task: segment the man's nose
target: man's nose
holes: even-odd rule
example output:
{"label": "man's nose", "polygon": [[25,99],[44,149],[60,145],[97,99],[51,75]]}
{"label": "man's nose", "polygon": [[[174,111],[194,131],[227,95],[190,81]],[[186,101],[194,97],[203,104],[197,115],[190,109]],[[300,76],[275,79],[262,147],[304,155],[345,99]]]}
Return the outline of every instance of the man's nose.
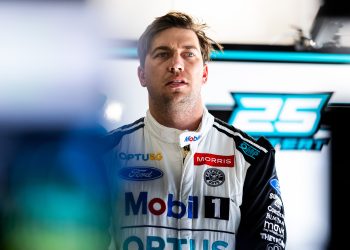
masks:
{"label": "man's nose", "polygon": [[182,61],[181,62],[181,57],[177,55],[174,55],[174,56],[169,67],[169,71],[173,73],[178,72],[180,72],[184,70],[184,65]]}

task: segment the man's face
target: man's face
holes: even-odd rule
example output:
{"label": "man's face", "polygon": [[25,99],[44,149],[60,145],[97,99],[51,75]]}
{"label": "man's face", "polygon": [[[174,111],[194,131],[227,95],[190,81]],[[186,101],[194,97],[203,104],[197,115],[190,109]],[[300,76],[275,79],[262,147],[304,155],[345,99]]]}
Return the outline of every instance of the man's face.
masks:
{"label": "man's face", "polygon": [[149,100],[150,106],[155,105],[171,105],[175,104],[194,105],[201,105],[201,87],[206,82],[208,72],[207,65],[204,65],[197,36],[192,30],[180,28],[169,28],[159,33],[154,37],[147,55],[146,55],[144,68],[138,67],[138,73],[139,79],[142,86],[147,87],[149,94]]}

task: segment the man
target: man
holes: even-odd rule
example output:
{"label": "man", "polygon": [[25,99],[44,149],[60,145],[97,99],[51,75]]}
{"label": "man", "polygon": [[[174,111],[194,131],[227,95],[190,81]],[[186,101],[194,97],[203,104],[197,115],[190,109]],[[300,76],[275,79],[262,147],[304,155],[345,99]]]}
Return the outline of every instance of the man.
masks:
{"label": "man", "polygon": [[195,250],[236,249],[285,249],[286,231],[284,221],[284,212],[274,162],[274,149],[266,139],[262,138],[256,141],[240,130],[213,117],[203,105],[200,88],[208,81],[208,60],[214,44],[219,45],[204,34],[205,24],[195,23],[193,19],[185,13],[171,12],[155,19],[147,28],[139,39],[138,48],[140,63],[138,74],[141,85],[147,88],[149,96],[149,109],[145,117],[111,132],[106,138],[112,150],[109,163],[114,191],[114,235],[118,249],[187,249]]}

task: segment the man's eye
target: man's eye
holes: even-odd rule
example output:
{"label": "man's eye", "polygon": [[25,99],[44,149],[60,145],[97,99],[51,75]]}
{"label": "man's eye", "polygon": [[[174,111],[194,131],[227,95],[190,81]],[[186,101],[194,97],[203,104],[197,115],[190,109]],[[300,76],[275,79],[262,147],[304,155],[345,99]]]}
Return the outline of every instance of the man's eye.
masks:
{"label": "man's eye", "polygon": [[164,58],[168,57],[169,53],[167,52],[162,52],[158,53],[154,56],[160,58]]}
{"label": "man's eye", "polygon": [[191,52],[187,52],[184,54],[188,57],[194,57],[195,55],[195,53]]}

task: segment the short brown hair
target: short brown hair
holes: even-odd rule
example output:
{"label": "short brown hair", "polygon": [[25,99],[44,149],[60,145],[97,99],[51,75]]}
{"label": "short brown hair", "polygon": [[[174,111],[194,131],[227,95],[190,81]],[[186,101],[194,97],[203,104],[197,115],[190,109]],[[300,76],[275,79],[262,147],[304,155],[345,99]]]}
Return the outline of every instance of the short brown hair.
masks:
{"label": "short brown hair", "polygon": [[141,67],[144,67],[145,61],[146,56],[150,48],[153,38],[160,32],[172,27],[188,29],[194,31],[198,38],[201,49],[201,53],[203,58],[203,61],[206,62],[210,60],[210,52],[215,51],[214,46],[215,44],[222,51],[222,46],[209,37],[207,37],[204,31],[208,26],[204,23],[195,22],[195,20],[190,16],[184,13],[180,12],[172,12],[166,13],[166,15],[158,17],[149,25],[140,37],[138,43],[137,50],[140,62]]}

